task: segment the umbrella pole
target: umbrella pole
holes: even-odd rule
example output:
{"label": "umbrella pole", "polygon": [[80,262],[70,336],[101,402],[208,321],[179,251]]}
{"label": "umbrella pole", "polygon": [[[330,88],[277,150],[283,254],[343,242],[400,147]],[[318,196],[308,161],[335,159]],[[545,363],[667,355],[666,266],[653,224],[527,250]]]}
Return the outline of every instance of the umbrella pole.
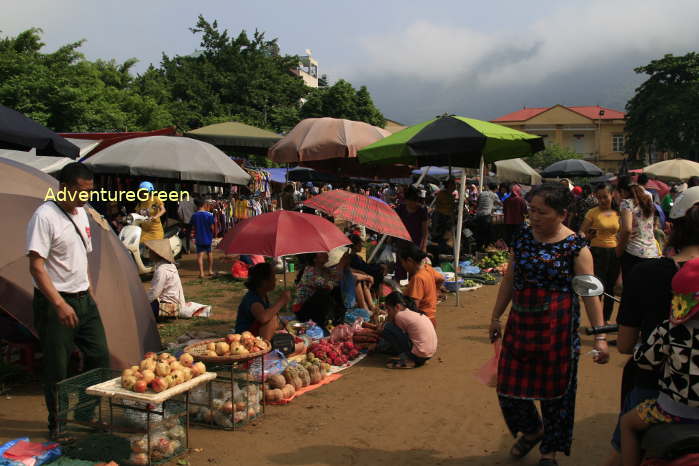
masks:
{"label": "umbrella pole", "polygon": [[482,191],[484,185],[485,171],[484,173],[485,167],[484,158],[482,154],[480,161],[480,169],[479,186],[479,190]]}
{"label": "umbrella pole", "polygon": [[368,263],[372,263],[373,260],[381,248],[385,241],[387,237],[387,235],[382,235],[382,236],[376,247],[372,250],[372,253],[369,258],[367,262]]}
{"label": "umbrella pole", "polygon": [[286,256],[283,256],[282,259],[283,268],[284,286],[285,290],[287,287],[287,267]]}
{"label": "umbrella pole", "polygon": [[418,179],[415,184],[417,185],[421,184],[421,183],[428,173],[430,168],[431,167],[427,166],[423,168],[423,171]]}
{"label": "umbrella pole", "polygon": [[[459,261],[461,247],[461,242],[463,218],[463,214],[465,198],[465,187],[466,183],[465,168],[461,177],[459,192],[457,227],[455,234],[454,251],[454,271],[456,275],[456,279],[458,283]],[[458,307],[460,304],[459,290],[457,288],[456,293],[456,306]]]}

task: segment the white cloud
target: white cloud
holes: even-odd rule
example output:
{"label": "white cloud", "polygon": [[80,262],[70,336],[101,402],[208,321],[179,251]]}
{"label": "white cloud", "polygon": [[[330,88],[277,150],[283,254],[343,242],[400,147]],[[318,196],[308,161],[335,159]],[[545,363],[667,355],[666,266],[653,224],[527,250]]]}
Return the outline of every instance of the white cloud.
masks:
{"label": "white cloud", "polygon": [[549,14],[533,22],[523,17],[521,30],[496,30],[484,32],[466,27],[443,26],[428,21],[417,21],[401,31],[380,34],[365,38],[361,42],[367,57],[367,68],[362,69],[362,74],[409,76],[416,79],[446,85],[465,79],[474,80],[483,88],[495,88],[516,83],[540,83],[556,74],[563,74],[598,66],[605,66],[629,57],[643,59],[660,56],[666,53],[684,53],[699,44],[699,29],[696,25],[699,18],[699,3],[695,0],[677,0],[670,2],[619,0],[614,1],[592,0],[552,9]]}

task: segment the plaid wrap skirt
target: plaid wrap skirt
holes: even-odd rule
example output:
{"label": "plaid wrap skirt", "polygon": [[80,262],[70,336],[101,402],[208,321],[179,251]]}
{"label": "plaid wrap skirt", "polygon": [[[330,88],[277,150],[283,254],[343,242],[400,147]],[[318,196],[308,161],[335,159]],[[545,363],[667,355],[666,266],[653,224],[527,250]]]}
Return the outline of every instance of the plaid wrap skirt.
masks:
{"label": "plaid wrap skirt", "polygon": [[515,398],[543,400],[560,398],[566,393],[573,375],[574,339],[578,335],[573,327],[577,325],[578,299],[569,292],[560,292],[537,288],[526,288],[521,290],[514,289],[512,305],[504,335],[498,369],[497,391],[499,395]]}

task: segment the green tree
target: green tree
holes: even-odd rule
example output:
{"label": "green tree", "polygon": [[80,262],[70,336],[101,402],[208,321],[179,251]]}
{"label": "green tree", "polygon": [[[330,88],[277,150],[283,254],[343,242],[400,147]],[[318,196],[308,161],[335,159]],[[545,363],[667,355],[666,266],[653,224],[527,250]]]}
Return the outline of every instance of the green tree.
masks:
{"label": "green tree", "polygon": [[648,75],[648,79],[643,82],[627,105],[627,114],[626,129],[628,133],[627,149],[630,154],[642,155],[653,149],[663,151],[673,152],[684,158],[699,160],[699,54],[694,51],[683,56],[666,55],[660,59],[652,61],[647,65],[635,69],[636,73]]}
{"label": "green tree", "polygon": [[141,92],[152,97],[157,101],[167,101],[168,108],[177,126],[184,130],[195,128],[215,122],[235,120],[260,127],[273,129],[279,131],[287,130],[298,122],[298,108],[300,100],[309,92],[301,79],[289,71],[298,65],[298,57],[280,55],[277,39],[267,40],[262,32],[256,31],[251,37],[244,31],[232,38],[226,30],[220,30],[217,21],[209,22],[201,15],[191,32],[201,36],[200,51],[187,56],[163,57],[159,68],[151,68],[137,78],[137,85]]}
{"label": "green tree", "polygon": [[363,85],[358,91],[347,81],[340,79],[333,86],[314,89],[309,96],[307,100],[301,108],[300,113],[301,118],[324,117],[340,118],[358,121],[363,121],[376,126],[383,127],[386,123],[385,118],[374,104],[368,89]]}
{"label": "green tree", "polygon": [[531,156],[524,159],[528,164],[534,168],[541,169],[545,168],[555,162],[568,159],[579,159],[583,156],[567,148],[552,143],[543,150],[538,152]]}

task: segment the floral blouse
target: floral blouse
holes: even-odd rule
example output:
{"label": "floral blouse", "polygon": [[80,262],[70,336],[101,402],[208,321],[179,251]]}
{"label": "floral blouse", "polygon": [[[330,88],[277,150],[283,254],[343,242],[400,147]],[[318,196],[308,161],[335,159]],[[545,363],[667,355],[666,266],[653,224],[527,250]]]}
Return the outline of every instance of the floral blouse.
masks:
{"label": "floral blouse", "polygon": [[298,307],[302,305],[319,289],[331,290],[336,287],[339,283],[337,267],[323,267],[319,268],[314,266],[307,266],[304,270],[301,278],[297,286],[293,306]]}
{"label": "floral blouse", "polygon": [[656,258],[660,256],[654,233],[654,215],[644,218],[640,207],[636,205],[634,199],[626,199],[621,202],[620,209],[622,212],[626,210],[631,211],[633,219],[631,235],[625,249],[627,253],[640,258]]}

